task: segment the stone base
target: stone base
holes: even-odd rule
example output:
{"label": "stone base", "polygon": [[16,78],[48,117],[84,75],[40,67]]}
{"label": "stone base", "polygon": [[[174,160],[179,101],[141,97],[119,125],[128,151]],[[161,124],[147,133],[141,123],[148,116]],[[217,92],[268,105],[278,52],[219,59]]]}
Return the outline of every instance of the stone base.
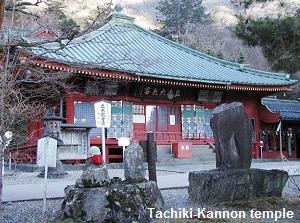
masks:
{"label": "stone base", "polygon": [[288,174],[286,171],[278,170],[248,169],[236,169],[232,170],[213,170],[194,172],[189,172],[189,184],[188,191],[190,200],[197,203],[210,204],[240,200],[249,200],[261,197],[270,197],[272,196],[281,197],[283,189],[288,179]]}
{"label": "stone base", "polygon": [[107,186],[108,185],[110,180],[108,175],[108,171],[107,170],[103,165],[101,166],[90,165],[84,170],[82,176],[76,181],[75,186],[78,188],[90,188]]}
{"label": "stone base", "polygon": [[77,188],[74,186],[68,186],[65,190],[65,198],[61,207],[60,217],[55,221],[60,223],[65,222],[69,223],[74,222],[82,223],[85,222],[120,222],[124,223],[139,222],[149,222],[151,221],[148,209],[146,208],[154,208],[157,210],[161,210],[163,206],[163,200],[160,191],[155,182],[145,182],[134,184],[126,184],[119,178],[113,178],[108,186],[91,188]]}
{"label": "stone base", "polygon": [[[61,161],[57,161],[56,163],[56,167],[48,167],[47,178],[50,179],[58,179],[63,178],[69,174],[64,170],[64,169]],[[44,176],[45,169],[44,166],[40,174],[36,175],[39,177],[43,178]]]}

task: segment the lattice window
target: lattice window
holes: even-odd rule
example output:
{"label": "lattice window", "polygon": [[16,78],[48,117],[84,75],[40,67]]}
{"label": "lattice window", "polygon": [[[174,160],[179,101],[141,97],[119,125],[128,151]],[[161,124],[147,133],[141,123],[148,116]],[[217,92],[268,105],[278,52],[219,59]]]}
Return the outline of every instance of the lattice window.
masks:
{"label": "lattice window", "polygon": [[183,139],[199,139],[207,137],[211,137],[213,136],[212,131],[210,126],[210,122],[211,110],[205,108],[201,106],[189,105],[182,105],[181,110],[182,108],[182,135]]}
{"label": "lattice window", "polygon": [[[75,102],[74,109],[74,123],[76,124],[95,125],[96,125],[95,120],[95,114],[94,107],[94,103],[88,102]],[[92,130],[91,128],[90,135],[93,136],[101,136],[101,128],[93,128]]]}
{"label": "lattice window", "polygon": [[[112,101],[111,127],[107,129],[107,138],[118,138],[123,135],[128,136],[132,136],[133,129],[132,112],[132,103],[130,102]],[[74,124],[82,124],[95,125],[95,118],[94,103],[90,102],[75,102],[74,109]],[[101,136],[101,128],[93,128],[90,133],[91,136]]]}
{"label": "lattice window", "polygon": [[133,105],[133,114],[136,115],[144,115],[145,111],[144,110],[144,106],[142,105]]}

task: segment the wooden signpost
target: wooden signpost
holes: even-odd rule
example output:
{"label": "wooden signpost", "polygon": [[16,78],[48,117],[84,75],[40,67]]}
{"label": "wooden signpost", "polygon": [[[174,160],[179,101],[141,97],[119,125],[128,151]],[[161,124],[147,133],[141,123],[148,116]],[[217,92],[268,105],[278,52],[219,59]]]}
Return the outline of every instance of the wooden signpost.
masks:
{"label": "wooden signpost", "polygon": [[102,128],[102,154],[104,162],[105,164],[106,162],[106,158],[105,139],[105,128],[109,128],[110,127],[111,117],[111,105],[109,102],[105,101],[99,101],[94,104],[95,112],[96,127],[98,128]]}

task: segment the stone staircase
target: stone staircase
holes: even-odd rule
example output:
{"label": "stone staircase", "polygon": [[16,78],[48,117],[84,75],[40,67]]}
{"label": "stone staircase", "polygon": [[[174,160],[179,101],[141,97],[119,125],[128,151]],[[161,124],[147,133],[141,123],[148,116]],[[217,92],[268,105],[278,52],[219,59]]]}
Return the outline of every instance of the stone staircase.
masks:
{"label": "stone staircase", "polygon": [[160,162],[161,161],[176,158],[173,156],[175,155],[171,153],[171,145],[157,145],[157,162]]}
{"label": "stone staircase", "polygon": [[213,151],[212,147],[209,145],[193,145],[192,148],[192,158],[188,159],[183,159],[175,158],[173,154],[171,154],[171,145],[158,145],[157,148],[157,164],[158,166],[171,165],[179,165],[198,164],[202,162],[203,163],[204,162],[215,161],[215,154]]}

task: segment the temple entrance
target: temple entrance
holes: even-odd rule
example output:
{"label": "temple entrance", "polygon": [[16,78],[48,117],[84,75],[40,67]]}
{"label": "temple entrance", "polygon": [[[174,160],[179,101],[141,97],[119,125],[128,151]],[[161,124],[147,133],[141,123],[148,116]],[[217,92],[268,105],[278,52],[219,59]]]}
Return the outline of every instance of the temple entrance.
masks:
{"label": "temple entrance", "polygon": [[181,140],[181,118],[180,105],[172,105],[163,104],[159,105],[134,105],[133,108],[134,134],[134,138],[138,140],[146,140],[146,133],[150,131],[154,132],[155,140],[162,142],[166,142],[174,140]]}
{"label": "temple entrance", "polygon": [[181,125],[180,106],[166,105],[147,105],[146,107],[145,105],[146,115],[146,131],[154,131],[156,140],[168,140],[177,139],[179,135],[180,137],[181,135]]}

